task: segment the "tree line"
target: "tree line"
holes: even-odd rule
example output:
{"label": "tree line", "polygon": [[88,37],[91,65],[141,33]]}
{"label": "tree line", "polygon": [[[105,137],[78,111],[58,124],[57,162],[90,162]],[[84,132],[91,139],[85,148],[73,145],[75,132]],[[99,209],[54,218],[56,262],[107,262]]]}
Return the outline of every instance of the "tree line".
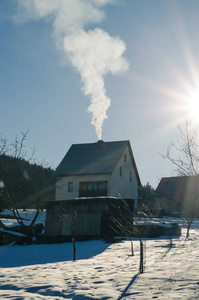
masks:
{"label": "tree line", "polygon": [[40,208],[44,208],[46,201],[54,199],[55,180],[53,174],[53,170],[34,163],[30,163],[30,162],[22,158],[17,158],[4,154],[0,155],[0,209],[12,209],[14,205],[15,207],[23,209],[28,208],[35,208],[39,205]]}
{"label": "tree line", "polygon": [[54,171],[49,167],[45,167],[34,162],[33,157],[34,153],[33,152],[29,158],[25,149],[25,140],[27,136],[27,132],[22,134],[22,138],[16,140],[12,143],[8,143],[7,139],[0,137],[0,210],[4,209],[33,208],[44,208],[46,201],[54,199],[55,187],[55,179],[53,175]]}

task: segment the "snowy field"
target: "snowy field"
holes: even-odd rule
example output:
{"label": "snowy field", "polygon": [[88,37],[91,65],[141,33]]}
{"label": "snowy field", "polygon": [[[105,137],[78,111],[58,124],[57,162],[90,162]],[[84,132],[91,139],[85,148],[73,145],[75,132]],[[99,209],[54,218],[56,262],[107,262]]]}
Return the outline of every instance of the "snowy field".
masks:
{"label": "snowy field", "polygon": [[199,221],[193,223],[193,227],[190,231],[190,237],[186,239],[186,229],[182,229],[182,237],[173,239],[173,246],[169,246],[167,238],[146,239],[146,255],[145,272],[139,275],[139,242],[137,238],[133,240],[135,256],[131,256],[130,241],[125,241],[121,243],[107,244],[103,240],[83,242],[76,242],[77,254],[77,261],[72,261],[72,243],[45,245],[27,245],[29,246],[9,245],[0,247],[0,299],[112,299],[199,299]]}

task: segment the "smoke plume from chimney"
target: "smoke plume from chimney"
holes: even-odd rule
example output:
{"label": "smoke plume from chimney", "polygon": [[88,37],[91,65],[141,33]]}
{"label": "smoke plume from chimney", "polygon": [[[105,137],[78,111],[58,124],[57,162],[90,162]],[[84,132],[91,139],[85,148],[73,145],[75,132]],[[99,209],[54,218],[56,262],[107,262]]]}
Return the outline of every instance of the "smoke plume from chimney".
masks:
{"label": "smoke plume from chimney", "polygon": [[56,43],[64,52],[67,58],[80,75],[83,85],[82,92],[90,98],[91,103],[87,110],[92,113],[92,123],[95,127],[96,132],[99,140],[101,140],[102,134],[102,125],[107,116],[107,110],[110,105],[110,100],[106,93],[104,82],[104,77],[107,73],[118,74],[128,69],[128,63],[122,56],[125,51],[125,44],[121,39],[112,37],[106,32],[97,27],[93,30],[86,31],[84,26],[93,23],[99,23],[104,17],[103,7],[114,0],[18,0],[18,12],[14,19],[19,22],[42,19],[53,22],[53,31]]}

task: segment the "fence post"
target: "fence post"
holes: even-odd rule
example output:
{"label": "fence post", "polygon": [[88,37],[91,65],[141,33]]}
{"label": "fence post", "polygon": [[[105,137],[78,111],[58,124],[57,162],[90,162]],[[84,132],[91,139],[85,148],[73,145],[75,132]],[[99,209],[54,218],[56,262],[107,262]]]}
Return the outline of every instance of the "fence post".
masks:
{"label": "fence post", "polygon": [[75,241],[75,237],[72,238],[73,248],[73,261],[76,261],[76,248]]}
{"label": "fence post", "polygon": [[133,243],[131,239],[131,253],[133,257],[134,255]]}
{"label": "fence post", "polygon": [[143,273],[143,243],[140,237],[140,268],[139,269],[140,273]]}

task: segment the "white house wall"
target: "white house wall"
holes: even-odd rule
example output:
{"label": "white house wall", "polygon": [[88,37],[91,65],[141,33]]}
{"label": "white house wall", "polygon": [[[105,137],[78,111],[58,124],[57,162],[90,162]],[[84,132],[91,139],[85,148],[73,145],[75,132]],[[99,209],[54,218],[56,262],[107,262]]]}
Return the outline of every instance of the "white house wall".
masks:
{"label": "white house wall", "polygon": [[[119,195],[126,199],[138,199],[138,184],[137,179],[134,168],[132,162],[130,153],[128,148],[127,146],[115,169],[111,176],[111,187],[109,191],[109,196],[118,197]],[[131,181],[130,178],[130,171],[131,173]],[[119,169],[122,168],[121,170]]]}
{"label": "white house wall", "polygon": [[[100,174],[98,175],[85,175],[67,176],[63,177],[59,179],[60,178],[57,179],[56,186],[56,200],[69,199],[78,198],[79,196],[79,183],[81,182],[100,181],[108,181],[108,192],[110,188],[110,175],[106,174]],[[68,192],[68,183],[71,182],[73,183],[73,190],[72,192]]]}

